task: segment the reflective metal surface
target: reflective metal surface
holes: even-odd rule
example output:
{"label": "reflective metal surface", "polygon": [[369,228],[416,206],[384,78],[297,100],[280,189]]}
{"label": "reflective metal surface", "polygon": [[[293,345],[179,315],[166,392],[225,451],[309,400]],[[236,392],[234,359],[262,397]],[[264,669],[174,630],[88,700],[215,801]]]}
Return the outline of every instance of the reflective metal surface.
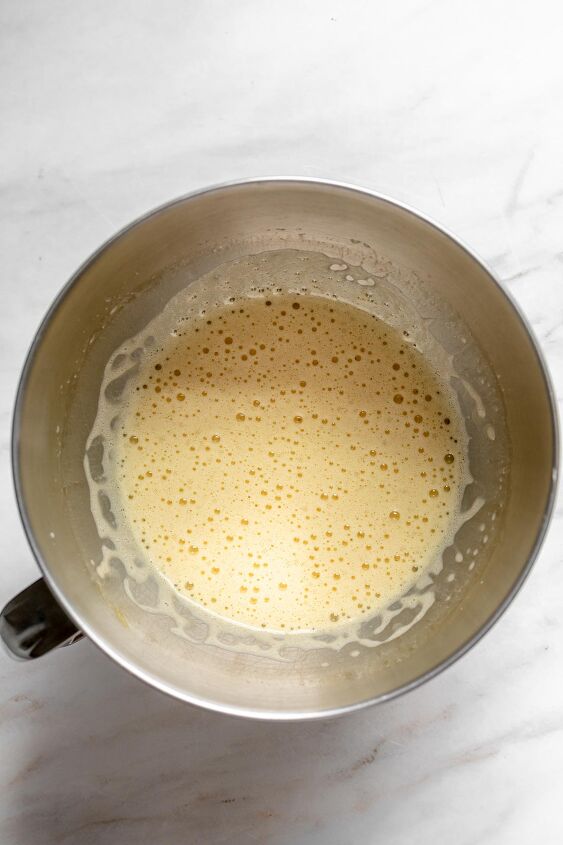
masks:
{"label": "reflective metal surface", "polygon": [[11,656],[20,660],[34,659],[42,656],[55,648],[70,645],[80,639],[82,635],[54,598],[44,579],[39,579],[16,596],[4,607],[0,616],[0,635]]}
{"label": "reflective metal surface", "polygon": [[[490,272],[470,251],[436,225],[407,208],[375,194],[327,182],[267,179],[217,187],[190,195],[154,211],[115,236],[82,266],[53,304],[31,348],[21,380],[14,420],[13,443],[14,474],[19,504],[27,535],[50,589],[77,627],[120,664],[152,685],[183,700],[225,712],[259,718],[300,719],[331,716],[400,694],[439,672],[467,650],[502,613],[528,573],[542,541],[553,505],[557,463],[557,432],[554,401],[543,361],[525,322]],[[501,391],[511,447],[511,471],[501,538],[489,552],[486,567],[466,586],[446,615],[425,617],[415,638],[397,638],[383,661],[375,649],[355,660],[345,649],[322,670],[315,660],[276,661],[251,655],[236,655],[206,644],[170,638],[165,619],[150,618],[123,603],[119,593],[103,593],[89,562],[100,558],[100,542],[91,518],[83,465],[84,445],[95,413],[102,370],[111,352],[126,338],[136,333],[182,286],[222,262],[246,254],[323,240],[335,244],[359,243],[382,254],[408,278],[415,276],[425,297],[442,301],[462,318],[470,335],[489,360]]]}

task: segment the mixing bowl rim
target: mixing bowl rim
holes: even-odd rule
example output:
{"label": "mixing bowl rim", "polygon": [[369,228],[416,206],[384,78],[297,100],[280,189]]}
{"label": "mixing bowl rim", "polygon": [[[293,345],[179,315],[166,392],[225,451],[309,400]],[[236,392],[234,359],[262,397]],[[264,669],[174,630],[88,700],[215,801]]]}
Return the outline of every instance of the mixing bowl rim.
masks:
{"label": "mixing bowl rim", "polygon": [[[375,704],[395,699],[435,677],[452,665],[478,643],[502,615],[515,597],[529,574],[542,546],[554,507],[557,485],[559,458],[559,435],[556,399],[544,355],[524,314],[496,275],[464,241],[429,216],[404,202],[396,200],[380,192],[345,182],[309,177],[264,176],[229,181],[199,188],[157,206],[126,225],[109,238],[84,261],[57,294],[36,331],[28,351],[19,381],[13,415],[11,446],[12,469],[18,509],[27,539],[42,574],[56,599],[68,615],[90,640],[119,665],[154,688],[184,702],[227,715],[274,721],[294,721],[324,719],[353,712]],[[270,185],[300,186],[307,185],[320,188],[329,188],[382,202],[414,216],[447,238],[480,266],[516,314],[528,337],[537,360],[549,402],[553,444],[553,458],[549,490],[542,519],[530,555],[510,590],[495,610],[476,632],[445,659],[408,682],[383,694],[343,706],[331,708],[289,711],[238,706],[198,696],[166,682],[140,667],[114,647],[112,643],[81,617],[56,581],[45,562],[33,533],[23,494],[20,468],[19,439],[27,382],[38,351],[49,324],[66,297],[88,268],[116,242],[134,228],[186,201],[222,191]]]}

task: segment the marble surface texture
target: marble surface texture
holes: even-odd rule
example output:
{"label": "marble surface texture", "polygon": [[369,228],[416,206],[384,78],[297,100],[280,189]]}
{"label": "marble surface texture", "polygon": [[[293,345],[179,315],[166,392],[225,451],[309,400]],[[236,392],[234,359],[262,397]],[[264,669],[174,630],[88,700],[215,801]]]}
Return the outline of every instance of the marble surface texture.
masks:
{"label": "marble surface texture", "polygon": [[[561,52],[563,14],[556,0],[478,2],[411,0],[279,2],[205,0],[55,0],[0,3],[0,217],[0,469],[0,600],[2,604],[38,575],[17,516],[9,465],[9,428],[18,374],[38,321],[61,285],[90,252],[127,221],[165,200],[208,183],[258,174],[323,176],[368,186],[413,204],[457,232],[491,264],[527,314],[547,356],[558,396],[563,397],[563,66]],[[512,845],[562,842],[561,784],[563,777],[563,511],[560,505],[532,576],[504,617],[477,647],[441,676],[400,700],[335,721],[287,725],[246,722],[193,709],[158,694],[126,674],[87,641],[31,664],[18,664],[0,654],[0,840],[3,845],[94,845],[112,843],[319,845],[440,843]]]}

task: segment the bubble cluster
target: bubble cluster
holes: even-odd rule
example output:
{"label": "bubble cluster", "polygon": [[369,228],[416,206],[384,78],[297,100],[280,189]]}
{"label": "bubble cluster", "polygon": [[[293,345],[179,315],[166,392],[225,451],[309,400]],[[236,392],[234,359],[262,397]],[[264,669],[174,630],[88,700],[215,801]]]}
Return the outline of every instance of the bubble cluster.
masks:
{"label": "bubble cluster", "polygon": [[181,324],[182,328],[148,355],[131,385],[126,412],[121,418],[116,455],[123,508],[140,547],[151,561],[181,593],[216,613],[253,627],[279,631],[320,630],[374,611],[410,585],[444,544],[459,507],[464,464],[462,426],[450,393],[407,336],[372,315],[338,301],[305,295],[271,295],[236,301]]}

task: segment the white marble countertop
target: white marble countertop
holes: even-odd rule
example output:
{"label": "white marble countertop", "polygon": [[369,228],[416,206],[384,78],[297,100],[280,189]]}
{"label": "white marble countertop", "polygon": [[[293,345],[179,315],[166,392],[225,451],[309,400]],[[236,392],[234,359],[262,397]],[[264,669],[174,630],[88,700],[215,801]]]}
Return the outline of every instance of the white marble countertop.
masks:
{"label": "white marble countertop", "polygon": [[[27,1],[0,5],[1,222],[0,435],[1,488],[0,599],[1,604],[38,575],[18,520],[9,467],[9,426],[19,370],[37,324],[58,289],[83,259],[119,227],[154,205],[204,184],[250,175],[320,175],[369,186],[417,206],[462,236],[493,266],[528,315],[547,356],[559,396],[563,396],[563,67],[560,37],[563,15],[556,1],[491,0],[487,4],[420,0],[313,2],[103,0]],[[563,776],[563,511],[560,506],[534,572],[505,616],[475,649],[441,676],[400,700],[336,721],[289,725],[246,722],[193,709],[158,694],[127,675],[86,641],[30,664],[16,664],[0,654],[0,841],[5,845],[128,843],[314,845],[387,842],[395,844],[562,843],[561,783]]]}

